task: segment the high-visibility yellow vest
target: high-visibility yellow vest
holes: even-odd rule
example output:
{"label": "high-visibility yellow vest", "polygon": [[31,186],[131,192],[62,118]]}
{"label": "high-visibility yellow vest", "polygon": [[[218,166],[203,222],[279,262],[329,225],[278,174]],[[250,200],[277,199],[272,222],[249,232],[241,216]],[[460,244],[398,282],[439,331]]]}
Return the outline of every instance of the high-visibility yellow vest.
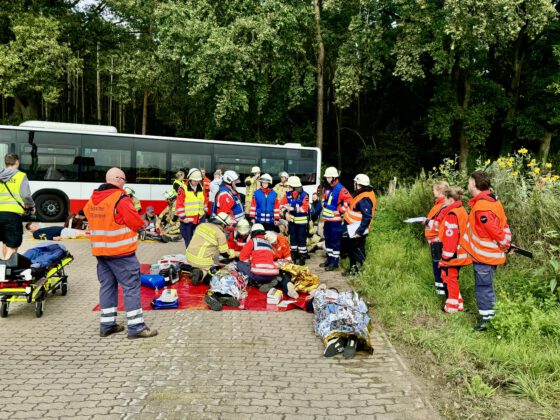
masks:
{"label": "high-visibility yellow vest", "polygon": [[187,217],[204,216],[204,194],[201,188],[195,192],[191,189],[185,189],[185,199],[184,203],[185,215]]}
{"label": "high-visibility yellow vest", "polygon": [[0,212],[10,212],[18,214],[23,214],[25,210],[21,207],[24,205],[21,196],[21,186],[26,174],[18,170],[5,184],[0,181]]}

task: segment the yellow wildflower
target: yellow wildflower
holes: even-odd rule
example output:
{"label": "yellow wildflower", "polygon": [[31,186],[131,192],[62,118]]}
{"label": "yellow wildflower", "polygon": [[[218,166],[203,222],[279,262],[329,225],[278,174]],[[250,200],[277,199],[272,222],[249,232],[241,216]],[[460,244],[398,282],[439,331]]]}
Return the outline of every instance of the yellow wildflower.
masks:
{"label": "yellow wildflower", "polygon": [[539,174],[540,173],[540,169],[539,167],[535,167],[534,166],[533,171],[535,174]]}
{"label": "yellow wildflower", "polygon": [[447,159],[447,164],[454,164],[454,160],[452,159]]}
{"label": "yellow wildflower", "polygon": [[550,163],[546,163],[545,166],[547,169],[551,169],[552,168],[552,164]]}
{"label": "yellow wildflower", "polygon": [[527,164],[528,167],[532,167],[536,165],[536,161],[537,160],[533,159]]}
{"label": "yellow wildflower", "polygon": [[528,153],[528,150],[527,149],[523,147],[524,148],[519,149],[518,152],[518,153],[523,155]]}
{"label": "yellow wildflower", "polygon": [[485,165],[489,165],[491,162],[490,158],[489,160],[488,158],[485,162]]}
{"label": "yellow wildflower", "polygon": [[553,182],[555,182],[559,180],[560,178],[560,176],[558,175],[553,175],[551,179],[552,179]]}
{"label": "yellow wildflower", "polygon": [[438,170],[437,169],[435,166],[431,169],[434,171]]}
{"label": "yellow wildflower", "polygon": [[517,177],[519,173],[518,171],[514,171],[513,173],[512,171],[512,177]]}

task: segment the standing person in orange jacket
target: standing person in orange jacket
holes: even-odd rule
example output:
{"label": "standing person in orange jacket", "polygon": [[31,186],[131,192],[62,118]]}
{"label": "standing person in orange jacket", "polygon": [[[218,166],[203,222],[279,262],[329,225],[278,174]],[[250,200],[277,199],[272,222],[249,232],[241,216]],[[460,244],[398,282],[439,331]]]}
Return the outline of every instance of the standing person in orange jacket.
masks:
{"label": "standing person in orange jacket", "polygon": [[366,258],[366,251],[365,246],[367,236],[372,225],[376,206],[376,198],[368,176],[364,174],[358,174],[354,179],[354,184],[355,196],[352,200],[348,209],[344,215],[344,246],[348,254],[350,262],[350,267],[341,275],[348,276],[357,274],[359,270],[364,263]]}
{"label": "standing person in orange jacket", "polygon": [[97,272],[101,290],[99,294],[101,311],[100,326],[100,336],[104,337],[123,331],[124,327],[116,323],[118,302],[118,285],[121,284],[128,323],[128,338],[147,338],[157,335],[157,330],[151,330],[144,322],[140,296],[140,265],[135,255],[138,237],[137,231],[143,228],[146,223],[139,215],[132,201],[127,195],[123,188],[126,183],[126,178],[124,172],[118,168],[111,168],[106,175],[106,183],[95,190],[84,208],[84,212],[89,222],[92,253],[97,259]]}
{"label": "standing person in orange jacket", "polygon": [[439,239],[442,244],[442,256],[439,265],[441,269],[442,280],[446,284],[447,294],[447,299],[443,311],[448,313],[452,313],[464,310],[462,298],[458,281],[459,271],[461,267],[470,265],[472,261],[464,247],[465,241],[464,236],[467,229],[467,225],[468,215],[462,203],[463,190],[459,188],[449,188],[444,193],[444,201],[445,205],[440,212],[441,218],[439,225]]}
{"label": "standing person in orange jacket", "polygon": [[503,206],[498,197],[490,190],[491,182],[489,174],[483,171],[475,171],[470,175],[468,188],[472,198],[469,203],[471,209],[467,223],[466,240],[464,246],[473,259],[473,265],[475,276],[475,292],[478,309],[483,321],[474,330],[485,331],[490,320],[495,316],[494,305],[496,298],[494,288],[494,276],[497,266],[505,264],[506,256],[511,244],[511,233]]}
{"label": "standing person in orange jacket", "polygon": [[204,168],[200,168],[200,171],[202,175],[203,180],[202,182],[204,198],[205,198],[205,209],[204,209],[206,214],[209,215],[212,213],[212,208],[210,204],[209,205],[210,185],[211,181],[207,176],[206,178],[206,173]]}
{"label": "standing person in orange jacket", "polygon": [[428,214],[426,219],[425,230],[424,234],[429,244],[432,258],[435,290],[438,295],[446,295],[447,293],[445,284],[442,279],[439,264],[441,258],[442,246],[439,236],[439,223],[437,219],[444,204],[444,199],[443,192],[449,188],[449,184],[445,181],[439,181],[434,184],[432,189],[435,200],[434,205]]}

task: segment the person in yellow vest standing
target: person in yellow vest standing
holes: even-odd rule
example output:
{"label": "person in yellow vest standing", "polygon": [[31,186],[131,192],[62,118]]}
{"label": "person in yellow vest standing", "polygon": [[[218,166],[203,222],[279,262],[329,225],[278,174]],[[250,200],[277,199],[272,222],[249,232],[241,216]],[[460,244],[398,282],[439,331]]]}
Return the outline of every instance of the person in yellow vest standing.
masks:
{"label": "person in yellow vest standing", "polygon": [[157,334],[157,330],[148,328],[144,320],[140,296],[140,264],[135,254],[137,247],[138,233],[146,224],[136,210],[132,201],[123,188],[126,183],[126,178],[124,172],[118,168],[111,168],[106,175],[106,182],[93,192],[91,197],[84,207],[84,212],[89,222],[92,253],[97,259],[97,273],[100,284],[99,296],[101,309],[100,326],[100,336],[104,337],[124,331],[124,326],[117,324],[118,290],[118,285],[121,285],[128,324],[128,339],[153,337]]}
{"label": "person in yellow vest standing", "polygon": [[365,262],[366,254],[365,244],[367,236],[372,225],[376,207],[376,197],[372,187],[370,185],[370,180],[368,176],[364,174],[358,174],[354,179],[354,185],[355,195],[351,202],[347,211],[344,215],[344,236],[346,244],[346,250],[348,254],[350,262],[350,267],[341,274],[344,276],[356,275]]}
{"label": "person in yellow vest standing", "polygon": [[245,200],[245,204],[244,208],[245,214],[249,214],[251,206],[253,196],[255,191],[261,188],[260,181],[259,181],[261,174],[261,170],[259,166],[254,166],[251,170],[251,176],[246,178],[245,183],[246,189]]}
{"label": "person in yellow vest standing", "polygon": [[489,174],[483,171],[475,171],[470,176],[468,186],[469,192],[473,198],[469,202],[471,209],[467,222],[467,227],[463,246],[472,257],[475,277],[475,292],[477,304],[482,321],[474,330],[479,331],[486,331],[488,323],[495,315],[494,305],[496,300],[494,288],[494,276],[497,266],[505,264],[506,254],[510,248],[512,236],[505,212],[500,200],[491,190],[491,180]]}
{"label": "person in yellow vest standing", "polygon": [[188,248],[196,228],[203,220],[205,212],[205,206],[207,203],[204,193],[202,183],[203,179],[202,172],[196,168],[192,168],[187,175],[188,181],[182,188],[179,188],[176,206],[176,214],[179,218],[180,222],[180,231],[185,243],[185,247]]}
{"label": "person in yellow vest standing", "polygon": [[279,173],[280,181],[280,182],[275,185],[273,189],[277,194],[279,200],[284,197],[288,189],[287,183],[289,176],[287,172],[283,171]]}
{"label": "person in yellow vest standing", "polygon": [[[22,218],[25,212],[32,214],[35,212],[35,205],[33,201],[27,176],[24,172],[19,171],[20,160],[16,154],[7,154],[4,158],[5,168],[0,171],[0,240],[3,244],[3,259],[8,260],[17,253],[17,249],[21,246],[23,235],[23,229]],[[14,261],[13,266],[18,263]]]}

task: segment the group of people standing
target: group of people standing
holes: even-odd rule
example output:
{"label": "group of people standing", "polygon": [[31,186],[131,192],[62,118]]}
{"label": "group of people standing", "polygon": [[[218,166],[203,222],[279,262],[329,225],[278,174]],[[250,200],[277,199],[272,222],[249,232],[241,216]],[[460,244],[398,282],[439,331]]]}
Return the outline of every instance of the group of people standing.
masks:
{"label": "group of people standing", "polygon": [[425,235],[430,245],[434,272],[436,293],[447,296],[442,310],[447,313],[463,311],[464,305],[458,281],[460,268],[473,264],[474,271],[476,300],[481,321],[475,329],[480,332],[486,330],[489,322],[495,315],[494,307],[496,299],[494,288],[494,276],[496,267],[505,263],[507,254],[511,248],[511,233],[503,206],[497,195],[491,191],[491,180],[489,174],[483,171],[476,171],[471,174],[468,184],[468,190],[472,198],[469,202],[470,212],[468,213],[462,202],[463,190],[458,187],[450,187],[446,181],[440,181],[433,185],[433,193],[436,200],[425,221]]}

